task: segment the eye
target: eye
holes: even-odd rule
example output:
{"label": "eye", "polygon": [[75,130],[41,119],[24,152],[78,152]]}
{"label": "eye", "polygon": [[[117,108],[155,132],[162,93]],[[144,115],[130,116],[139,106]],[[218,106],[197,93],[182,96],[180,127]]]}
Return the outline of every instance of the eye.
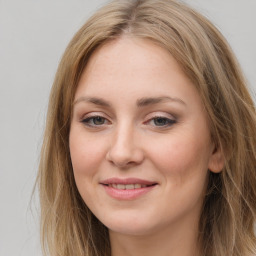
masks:
{"label": "eye", "polygon": [[166,117],[160,116],[156,116],[158,117],[154,117],[150,119],[147,123],[148,124],[152,125],[156,127],[168,127],[176,123],[176,120],[171,119]]}
{"label": "eye", "polygon": [[81,122],[87,126],[93,127],[96,126],[101,126],[106,124],[110,122],[105,118],[101,116],[92,116],[87,118],[86,118],[81,121]]}

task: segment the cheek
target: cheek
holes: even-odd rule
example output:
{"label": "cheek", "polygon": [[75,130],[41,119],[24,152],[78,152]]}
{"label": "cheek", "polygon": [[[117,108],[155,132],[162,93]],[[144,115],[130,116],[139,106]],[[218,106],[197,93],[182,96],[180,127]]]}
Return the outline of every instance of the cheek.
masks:
{"label": "cheek", "polygon": [[[190,212],[193,209],[200,209],[207,183],[208,175],[207,167],[208,167],[209,151],[207,143],[198,140],[188,136],[180,136],[177,134],[172,139],[163,141],[162,145],[153,149],[155,150],[151,152],[154,166],[162,175],[163,179],[163,186],[166,190],[169,199],[163,198],[162,205],[173,205],[173,208],[166,207],[165,211],[172,214],[172,209],[180,209],[176,212],[177,215]],[[169,202],[166,204],[165,200]]]}
{"label": "cheek", "polygon": [[95,136],[85,136],[84,131],[80,131],[77,129],[73,129],[70,133],[70,137],[69,142],[71,158],[72,163],[75,176],[82,178],[83,176],[87,177],[93,175],[97,171],[97,167],[104,156],[104,143],[100,140],[93,137]]}
{"label": "cheek", "polygon": [[154,159],[154,163],[159,170],[165,173],[165,175],[184,179],[184,178],[189,177],[195,174],[200,175],[200,173],[206,173],[208,164],[209,156],[209,150],[207,140],[201,140],[193,136],[184,134],[176,134],[168,139],[163,140],[161,144],[157,143],[154,144],[160,146],[155,146],[151,152],[151,158]]}
{"label": "cheek", "polygon": [[100,168],[100,164],[104,156],[104,141],[98,139],[93,136],[86,136],[83,129],[80,130],[75,127],[71,129],[69,141],[71,159],[72,163],[74,176],[77,188],[80,194],[87,205],[90,206],[94,205],[93,201],[95,188],[98,184],[98,172]]}

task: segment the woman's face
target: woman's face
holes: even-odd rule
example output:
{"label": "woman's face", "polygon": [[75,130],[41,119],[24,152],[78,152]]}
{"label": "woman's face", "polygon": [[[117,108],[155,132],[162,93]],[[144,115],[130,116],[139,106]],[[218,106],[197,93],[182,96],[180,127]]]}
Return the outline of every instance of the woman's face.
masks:
{"label": "woman's face", "polygon": [[205,111],[198,93],[194,86],[186,76],[173,57],[165,50],[149,41],[124,37],[108,43],[98,49],[91,57],[82,75],[75,96],[73,114],[69,142],[75,180],[79,191],[84,201],[99,220],[113,232],[132,235],[149,234],[179,225],[197,222],[199,217],[208,177],[208,168],[218,171],[217,158],[211,139]]}

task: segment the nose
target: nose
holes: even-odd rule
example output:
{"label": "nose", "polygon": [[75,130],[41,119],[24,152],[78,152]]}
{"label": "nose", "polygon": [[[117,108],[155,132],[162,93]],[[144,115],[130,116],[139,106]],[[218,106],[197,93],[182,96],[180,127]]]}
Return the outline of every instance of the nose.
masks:
{"label": "nose", "polygon": [[139,140],[135,138],[135,133],[134,129],[125,127],[117,129],[115,132],[113,132],[111,140],[109,149],[106,156],[106,159],[110,162],[116,166],[120,168],[129,168],[129,167],[138,165],[142,163],[144,159],[144,153],[142,147],[140,144]]}

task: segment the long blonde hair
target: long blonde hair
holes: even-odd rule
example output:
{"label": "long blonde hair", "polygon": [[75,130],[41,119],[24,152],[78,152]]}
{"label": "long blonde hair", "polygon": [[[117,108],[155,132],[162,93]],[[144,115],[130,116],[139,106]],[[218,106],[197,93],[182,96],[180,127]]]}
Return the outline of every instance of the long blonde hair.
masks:
{"label": "long blonde hair", "polygon": [[80,76],[89,58],[97,47],[124,34],[136,37],[150,39],[171,53],[197,88],[209,117],[212,138],[216,145],[222,150],[225,157],[225,166],[221,173],[217,174],[210,172],[208,187],[201,214],[199,230],[199,240],[202,246],[201,256],[247,256],[256,254],[256,240],[254,232],[254,224],[256,217],[256,127],[255,106],[246,87],[244,79],[235,58],[226,41],[217,29],[204,17],[185,5],[175,0],[115,0],[102,8],[78,31],[68,46],[59,65],[51,93],[49,104],[45,133],[37,182],[40,194],[41,210],[41,235],[44,252],[54,256],[68,256],[72,255],[81,256],[110,256],[111,252],[107,228],[100,223],[87,207],[79,194],[74,180],[68,142],[73,99]]}

